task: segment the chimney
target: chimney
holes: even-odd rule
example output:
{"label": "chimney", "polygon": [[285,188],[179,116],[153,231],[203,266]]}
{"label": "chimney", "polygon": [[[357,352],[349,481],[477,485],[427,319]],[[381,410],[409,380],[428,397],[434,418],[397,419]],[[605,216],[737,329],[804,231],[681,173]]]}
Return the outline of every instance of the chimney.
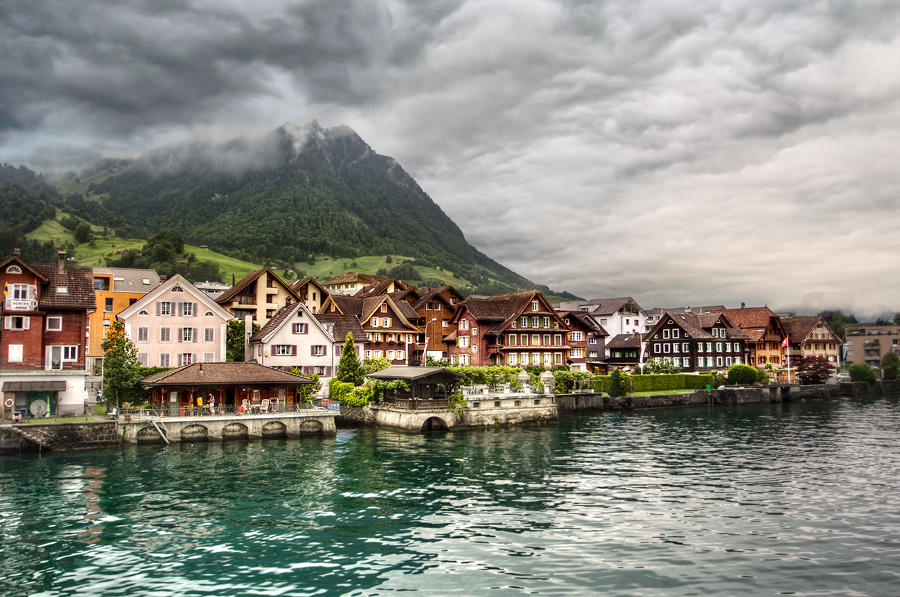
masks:
{"label": "chimney", "polygon": [[744,309],[745,307],[745,303],[743,302],[741,302],[741,309]]}
{"label": "chimney", "polygon": [[63,274],[65,270],[66,252],[65,250],[58,250],[58,272]]}
{"label": "chimney", "polygon": [[17,257],[21,257],[21,253],[19,248],[14,248],[13,251],[13,256]]}
{"label": "chimney", "polygon": [[199,374],[203,374],[203,362],[199,363]]}

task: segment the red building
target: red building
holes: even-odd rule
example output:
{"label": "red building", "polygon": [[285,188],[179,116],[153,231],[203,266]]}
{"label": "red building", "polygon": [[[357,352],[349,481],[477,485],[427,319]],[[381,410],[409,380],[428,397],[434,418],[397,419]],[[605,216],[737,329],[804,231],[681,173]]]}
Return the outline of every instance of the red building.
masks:
{"label": "red building", "polygon": [[12,410],[28,409],[30,417],[52,412],[82,414],[85,399],[87,322],[87,315],[96,308],[92,269],[67,262],[64,251],[60,251],[57,264],[27,264],[16,250],[13,255],[0,264],[0,278],[5,292],[2,307],[3,327],[0,333],[0,368],[5,416]]}

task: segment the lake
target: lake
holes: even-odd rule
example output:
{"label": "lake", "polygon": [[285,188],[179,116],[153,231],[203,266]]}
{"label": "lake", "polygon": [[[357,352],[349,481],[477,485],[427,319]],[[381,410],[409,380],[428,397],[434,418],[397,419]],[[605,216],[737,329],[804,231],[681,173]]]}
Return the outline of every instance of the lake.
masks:
{"label": "lake", "polygon": [[433,595],[897,595],[900,589],[900,396],[754,406],[671,409],[570,417],[542,426],[414,435],[374,429],[342,430],[333,437],[167,446],[131,446],[111,450],[0,457],[0,595],[60,595],[199,596],[392,595],[402,591]]}

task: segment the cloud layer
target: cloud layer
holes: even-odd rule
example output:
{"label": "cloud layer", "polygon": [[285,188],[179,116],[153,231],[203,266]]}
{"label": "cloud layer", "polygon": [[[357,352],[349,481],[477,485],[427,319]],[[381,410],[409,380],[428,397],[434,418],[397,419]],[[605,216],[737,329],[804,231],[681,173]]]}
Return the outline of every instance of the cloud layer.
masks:
{"label": "cloud layer", "polygon": [[159,144],[201,132],[271,129],[286,121],[350,125],[378,152],[395,157],[483,251],[531,279],[590,297],[633,295],[644,307],[746,302],[779,308],[816,307],[829,295],[861,311],[900,310],[899,283],[890,270],[900,252],[896,193],[900,180],[894,161],[900,142],[900,4],[888,1],[686,0],[559,2],[537,0],[400,2],[246,2],[211,0],[36,2],[5,0],[0,13],[0,160],[29,163],[43,169],[72,166],[101,156],[136,155]]}

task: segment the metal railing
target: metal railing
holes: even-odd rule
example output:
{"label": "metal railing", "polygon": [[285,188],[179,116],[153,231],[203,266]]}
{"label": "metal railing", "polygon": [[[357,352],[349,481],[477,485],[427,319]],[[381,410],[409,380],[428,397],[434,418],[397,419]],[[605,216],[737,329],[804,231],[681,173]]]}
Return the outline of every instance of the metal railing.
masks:
{"label": "metal railing", "polygon": [[208,406],[151,406],[143,408],[111,409],[107,412],[107,418],[116,418],[122,421],[135,420],[149,420],[157,418],[206,417],[236,417],[258,415],[300,414],[312,414],[319,411],[332,409],[324,405],[309,403],[301,403],[299,404],[284,404],[263,406],[259,404],[252,404],[248,407],[239,406],[235,407],[226,407],[217,405],[212,408]]}

